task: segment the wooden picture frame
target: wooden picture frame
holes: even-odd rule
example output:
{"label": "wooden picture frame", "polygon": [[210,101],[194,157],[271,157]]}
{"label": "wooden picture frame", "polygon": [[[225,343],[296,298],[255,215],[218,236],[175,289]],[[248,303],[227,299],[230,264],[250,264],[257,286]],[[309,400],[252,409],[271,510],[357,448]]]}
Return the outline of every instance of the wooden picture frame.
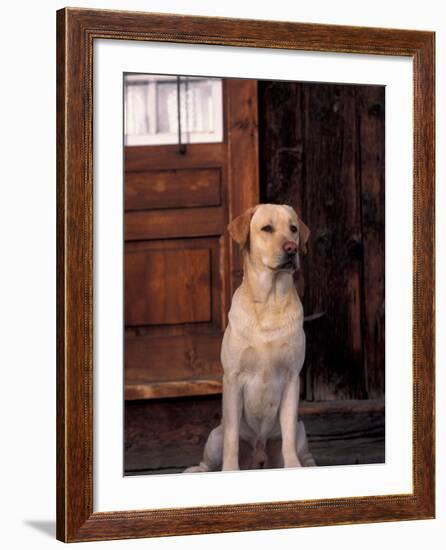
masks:
{"label": "wooden picture frame", "polygon": [[[190,534],[433,518],[435,509],[434,392],[434,60],[435,36],[432,32],[184,16],[66,8],[57,12],[57,538],[65,542]],[[314,51],[406,56],[413,60],[414,133],[413,168],[413,422],[413,492],[404,494],[185,508],[108,512],[93,512],[93,197],[93,44],[96,39],[131,40]]]}

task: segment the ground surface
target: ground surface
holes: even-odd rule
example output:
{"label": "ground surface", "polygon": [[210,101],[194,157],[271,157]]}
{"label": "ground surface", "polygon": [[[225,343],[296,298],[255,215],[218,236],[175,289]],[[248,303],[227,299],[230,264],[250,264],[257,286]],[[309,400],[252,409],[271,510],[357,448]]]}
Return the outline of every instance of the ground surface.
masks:
{"label": "ground surface", "polygon": [[[126,404],[125,435],[125,475],[177,473],[200,461],[204,445],[208,434],[220,422],[221,401],[219,397],[213,397],[130,402]],[[380,463],[385,462],[385,425],[384,404],[380,401],[350,401],[329,404],[302,403],[300,416],[305,424],[311,452],[319,466]]]}

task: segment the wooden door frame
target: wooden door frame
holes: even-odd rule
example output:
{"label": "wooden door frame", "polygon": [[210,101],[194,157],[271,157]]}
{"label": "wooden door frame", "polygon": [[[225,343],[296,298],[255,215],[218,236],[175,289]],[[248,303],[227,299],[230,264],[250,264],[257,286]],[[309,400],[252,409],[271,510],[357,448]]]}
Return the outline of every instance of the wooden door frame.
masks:
{"label": "wooden door frame", "polygon": [[[226,79],[225,84],[225,96],[228,134],[227,138],[229,171],[228,178],[228,187],[230,194],[228,198],[228,206],[229,222],[236,218],[249,208],[259,203],[260,190],[259,173],[258,107],[257,88],[257,80],[245,79]],[[231,238],[227,230],[224,235],[225,242],[224,249],[229,251],[229,263],[226,272],[226,284],[230,287],[230,292],[226,294],[228,301],[225,305],[225,325],[232,295],[241,281],[242,275],[242,260],[239,246]]]}

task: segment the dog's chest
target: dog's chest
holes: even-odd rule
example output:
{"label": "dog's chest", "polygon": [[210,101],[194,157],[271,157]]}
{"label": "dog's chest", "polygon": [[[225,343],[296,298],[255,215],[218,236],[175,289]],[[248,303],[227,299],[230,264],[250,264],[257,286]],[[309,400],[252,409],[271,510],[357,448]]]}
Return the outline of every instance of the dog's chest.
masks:
{"label": "dog's chest", "polygon": [[[298,346],[291,344],[281,339],[279,341],[247,348],[242,355],[240,369],[240,379],[243,390],[243,406],[245,419],[249,425],[255,432],[266,436],[271,433],[275,426],[282,396],[285,386],[289,381],[293,371],[297,371],[300,367],[298,359]],[[298,340],[298,335],[294,333],[294,341]]]}
{"label": "dog's chest", "polygon": [[222,347],[222,362],[227,376],[236,376],[242,390],[243,398],[243,418],[251,429],[247,431],[264,439],[275,435],[278,430],[278,413],[286,384],[290,383],[293,374],[297,375],[302,367],[305,351],[305,336],[303,330],[303,311],[300,301],[292,296],[281,304],[264,306],[251,303],[240,291],[234,297],[229,317],[229,326],[226,332]]}

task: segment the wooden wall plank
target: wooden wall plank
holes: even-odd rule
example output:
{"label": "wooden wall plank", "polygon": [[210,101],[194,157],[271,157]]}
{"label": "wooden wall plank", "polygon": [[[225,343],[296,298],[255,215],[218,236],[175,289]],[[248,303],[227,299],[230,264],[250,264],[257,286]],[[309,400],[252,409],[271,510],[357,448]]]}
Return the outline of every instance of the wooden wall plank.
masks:
{"label": "wooden wall plank", "polygon": [[363,227],[363,311],[364,364],[368,397],[376,398],[385,394],[385,268],[385,161],[385,88],[380,86],[357,87],[360,153],[361,214]]}
{"label": "wooden wall plank", "polygon": [[305,176],[304,172],[302,108],[303,92],[303,87],[290,82],[272,81],[259,83],[260,126],[260,148],[261,154],[260,169],[261,179],[260,194],[261,202],[271,202],[289,204],[303,217],[304,186]]}
{"label": "wooden wall plank", "polygon": [[361,248],[362,232],[360,212],[360,201],[356,165],[357,141],[355,92],[353,86],[306,84],[304,90],[305,174],[305,206],[307,223],[312,230],[311,251],[306,262],[307,270],[307,289],[305,297],[306,314],[323,310],[326,314],[325,333],[316,333],[312,344],[309,348],[311,364],[311,387],[307,388],[308,396],[316,400],[365,397],[361,327]]}

